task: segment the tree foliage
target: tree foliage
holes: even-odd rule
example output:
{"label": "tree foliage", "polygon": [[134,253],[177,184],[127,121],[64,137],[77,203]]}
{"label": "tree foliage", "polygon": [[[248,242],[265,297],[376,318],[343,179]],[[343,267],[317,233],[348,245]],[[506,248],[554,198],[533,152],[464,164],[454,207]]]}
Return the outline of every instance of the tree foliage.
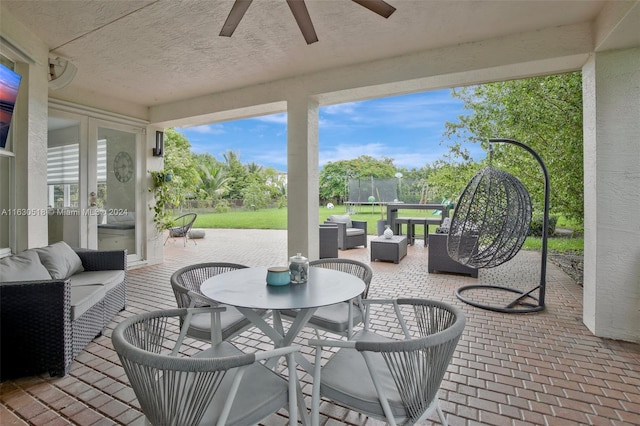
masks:
{"label": "tree foliage", "polygon": [[173,129],[174,128],[165,129],[164,136],[164,173],[172,175],[171,181],[167,182],[170,191],[175,192],[177,205],[179,205],[186,197],[193,196],[198,192],[201,182],[193,155],[191,151],[191,146],[187,138]]}
{"label": "tree foliage", "polygon": [[197,195],[198,199],[209,199],[216,200],[220,199],[229,193],[229,184],[230,180],[227,173],[225,164],[219,161],[209,153],[205,153],[195,155],[195,160],[200,178],[201,182]]}
{"label": "tree foliage", "polygon": [[348,197],[348,179],[377,178],[393,178],[396,171],[391,158],[383,158],[379,160],[367,155],[362,155],[355,159],[330,162],[324,165],[319,177],[319,191],[321,200],[337,202],[346,200]]}
{"label": "tree foliage", "polygon": [[[451,149],[451,154],[468,162],[470,157],[462,142],[481,143],[486,150],[489,138],[505,138],[518,140],[537,152],[545,163],[550,175],[551,203],[552,210],[575,220],[582,221],[584,213],[583,204],[583,142],[581,73],[569,73],[556,75],[493,83],[454,90],[453,95],[463,100],[466,107],[472,113],[459,117],[456,123],[446,123],[445,137],[456,140]],[[537,161],[527,152],[521,148],[506,144],[493,144],[493,164],[508,171],[520,179],[529,191],[537,209],[543,205],[543,178]]]}

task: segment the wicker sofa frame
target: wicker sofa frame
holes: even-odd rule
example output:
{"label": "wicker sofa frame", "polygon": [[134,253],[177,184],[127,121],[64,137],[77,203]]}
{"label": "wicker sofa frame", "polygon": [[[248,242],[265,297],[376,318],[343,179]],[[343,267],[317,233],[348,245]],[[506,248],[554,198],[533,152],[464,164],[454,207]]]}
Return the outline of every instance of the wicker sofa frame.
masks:
{"label": "wicker sofa frame", "polygon": [[123,281],[107,292],[105,296],[75,320],[71,321],[71,289],[69,280],[55,280],[12,282],[3,283],[0,287],[0,317],[1,359],[0,380],[4,379],[40,374],[47,371],[51,376],[63,376],[68,373],[72,361],[95,337],[103,333],[107,325],[115,315],[126,307],[127,291],[127,257],[126,250],[105,251],[76,249],[86,271],[121,270],[125,272]]}

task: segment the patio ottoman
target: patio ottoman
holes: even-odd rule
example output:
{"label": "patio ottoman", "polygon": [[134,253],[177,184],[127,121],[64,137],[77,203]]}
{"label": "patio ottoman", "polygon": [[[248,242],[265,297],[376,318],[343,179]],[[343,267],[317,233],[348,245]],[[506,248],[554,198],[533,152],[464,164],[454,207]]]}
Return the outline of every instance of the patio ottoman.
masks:
{"label": "patio ottoman", "polygon": [[397,264],[407,253],[407,236],[395,235],[390,238],[378,237],[371,240],[371,261],[377,260],[388,261],[392,261]]}
{"label": "patio ottoman", "polygon": [[203,229],[190,229],[188,233],[188,238],[191,239],[201,239],[205,237],[205,230]]}

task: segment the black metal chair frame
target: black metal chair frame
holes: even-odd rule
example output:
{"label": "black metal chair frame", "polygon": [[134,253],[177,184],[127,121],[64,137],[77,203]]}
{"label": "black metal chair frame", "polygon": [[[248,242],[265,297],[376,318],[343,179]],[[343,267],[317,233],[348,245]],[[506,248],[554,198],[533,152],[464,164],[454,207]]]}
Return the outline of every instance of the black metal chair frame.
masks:
{"label": "black metal chair frame", "polygon": [[[174,220],[177,226],[170,228],[166,239],[165,240],[165,245],[169,238],[184,238],[184,245],[185,247],[189,239],[189,233],[197,217],[197,213],[187,213],[178,217]],[[192,240],[196,245],[197,245],[196,241]]]}

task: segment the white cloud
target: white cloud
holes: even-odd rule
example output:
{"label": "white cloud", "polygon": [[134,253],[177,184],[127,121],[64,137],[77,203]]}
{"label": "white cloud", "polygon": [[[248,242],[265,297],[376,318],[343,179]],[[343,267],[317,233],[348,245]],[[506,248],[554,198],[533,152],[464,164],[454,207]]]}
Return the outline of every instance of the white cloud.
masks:
{"label": "white cloud", "polygon": [[215,124],[201,125],[192,127],[178,128],[183,134],[187,132],[191,132],[199,134],[210,134],[217,135],[226,133],[225,129],[223,124],[217,123],[213,123]]}
{"label": "white cloud", "polygon": [[287,114],[285,113],[277,113],[279,114],[274,114],[255,117],[251,118],[251,120],[255,120],[264,122],[268,123],[281,124],[287,124]]}
{"label": "white cloud", "polygon": [[355,114],[356,110],[361,104],[363,102],[347,102],[349,103],[338,104],[326,106],[322,108],[322,112],[333,115],[340,114],[340,115],[351,114]]}

